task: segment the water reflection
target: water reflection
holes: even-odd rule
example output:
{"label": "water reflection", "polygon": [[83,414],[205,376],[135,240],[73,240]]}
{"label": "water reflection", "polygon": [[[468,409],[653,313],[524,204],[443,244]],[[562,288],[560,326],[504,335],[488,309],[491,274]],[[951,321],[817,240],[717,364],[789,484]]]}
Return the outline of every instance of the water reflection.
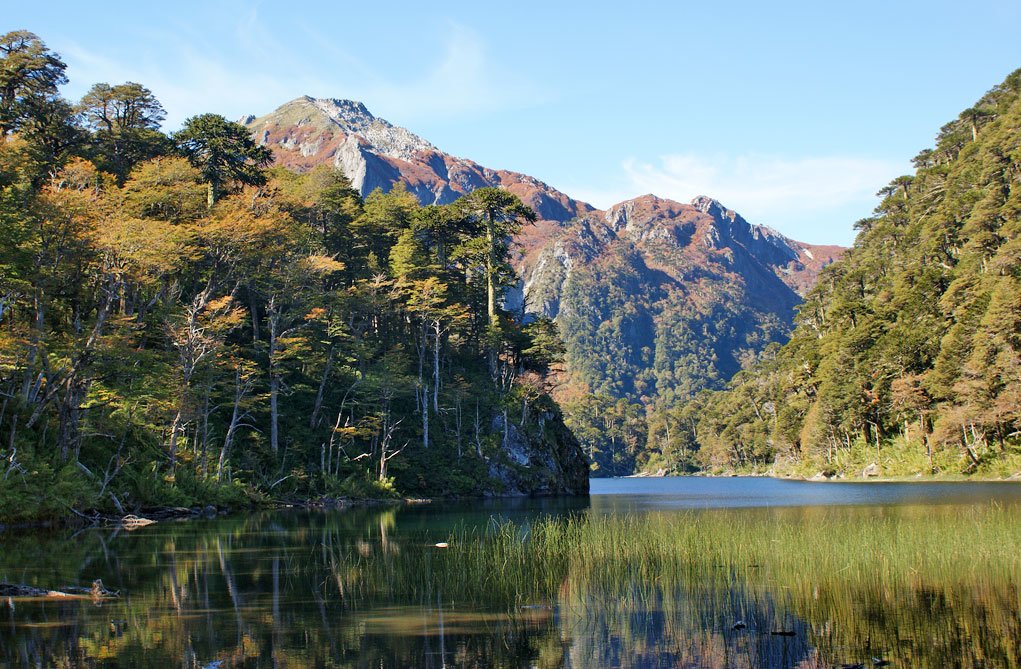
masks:
{"label": "water reflection", "polygon": [[[1018,579],[992,574],[986,578],[942,583],[908,576],[886,579],[828,573],[809,578],[752,564],[620,563],[546,555],[541,561],[519,547],[531,540],[530,525],[543,516],[586,518],[584,501],[370,509],[318,513],[291,511],[215,520],[157,524],[131,533],[103,530],[66,534],[0,534],[0,581],[53,586],[90,583],[95,577],[124,595],[115,601],[6,600],[0,630],[0,666],[93,667],[177,666],[186,668],[287,667],[827,667],[884,660],[895,666],[1017,666],[1021,623]],[[899,523],[926,523],[932,510],[879,508],[849,510],[844,518],[820,509],[771,509],[703,513],[707,526],[725,534],[739,516],[745,525],[875,523],[893,515]],[[461,543],[448,549],[435,547],[454,531]]]}

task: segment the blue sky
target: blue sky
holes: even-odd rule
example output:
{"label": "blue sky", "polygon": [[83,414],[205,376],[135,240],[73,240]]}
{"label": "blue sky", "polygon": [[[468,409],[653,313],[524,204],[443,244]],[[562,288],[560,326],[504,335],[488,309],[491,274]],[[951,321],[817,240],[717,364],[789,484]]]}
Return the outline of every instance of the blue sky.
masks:
{"label": "blue sky", "polygon": [[34,3],[6,0],[3,29],[30,29],[66,59],[70,81],[63,94],[75,100],[95,82],[136,81],[150,87],[168,110],[167,130],[191,115],[211,111],[236,119],[247,113],[262,114],[299,95],[359,99],[375,114],[418,133],[441,149],[493,167],[519,170],[600,207],[647,192],[684,201],[700,194],[711,195],[750,219],[808,243],[851,243],[853,221],[869,214],[876,203],[875,192],[893,177],[910,171],[910,158],[929,145],[939,128],[1021,64],[1021,2],[996,0],[967,4],[937,0],[836,3],[818,2],[530,2],[314,2]]}

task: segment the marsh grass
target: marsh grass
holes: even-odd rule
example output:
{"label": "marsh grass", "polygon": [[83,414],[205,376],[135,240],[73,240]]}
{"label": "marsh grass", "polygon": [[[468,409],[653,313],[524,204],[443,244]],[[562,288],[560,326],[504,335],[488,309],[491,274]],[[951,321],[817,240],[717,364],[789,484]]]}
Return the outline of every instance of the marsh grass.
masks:
{"label": "marsh grass", "polygon": [[[889,657],[904,666],[976,665],[1018,666],[1021,635],[1021,530],[1017,510],[993,505],[981,507],[945,507],[866,509],[829,508],[794,513],[713,511],[613,516],[548,517],[523,524],[493,522],[486,528],[457,528],[446,538],[449,548],[437,549],[424,540],[381,555],[349,557],[349,574],[369,599],[428,601],[439,593],[453,606],[502,608],[512,614],[538,605],[557,608],[563,624],[576,627],[571,635],[588,639],[595,624],[636,658],[643,654],[643,620],[655,620],[660,640],[676,650],[670,658],[705,657],[708,648],[752,658],[764,666],[785,665],[777,659],[793,652],[811,665]],[[594,647],[587,657],[593,662],[605,660]],[[773,632],[793,632],[791,639]],[[746,628],[732,629],[739,619]]]}

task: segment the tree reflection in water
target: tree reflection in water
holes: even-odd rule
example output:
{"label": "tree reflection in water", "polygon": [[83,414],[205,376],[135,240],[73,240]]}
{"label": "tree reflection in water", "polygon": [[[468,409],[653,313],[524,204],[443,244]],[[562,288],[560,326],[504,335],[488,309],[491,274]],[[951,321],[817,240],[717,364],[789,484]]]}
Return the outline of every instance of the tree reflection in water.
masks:
{"label": "tree reflection in water", "polygon": [[[896,666],[1015,666],[1019,661],[1019,595],[1016,562],[992,570],[981,565],[1021,547],[1016,512],[1002,509],[938,513],[830,511],[820,517],[807,512],[673,515],[672,519],[588,516],[582,508],[557,508],[552,515],[498,505],[466,513],[407,508],[265,513],[247,517],[159,524],[130,533],[102,530],[0,535],[0,580],[48,586],[88,583],[96,577],[125,595],[114,601],[8,600],[0,637],[2,666],[321,667],[828,667],[884,659]],[[932,553],[928,535],[947,531],[966,516],[971,520],[959,533],[975,552],[975,570],[960,566],[957,548],[921,561],[911,556]],[[919,543],[917,549],[875,553],[856,541],[884,541],[885,533]],[[851,535],[828,548],[815,546],[811,526]],[[794,558],[768,554],[779,536]]]}

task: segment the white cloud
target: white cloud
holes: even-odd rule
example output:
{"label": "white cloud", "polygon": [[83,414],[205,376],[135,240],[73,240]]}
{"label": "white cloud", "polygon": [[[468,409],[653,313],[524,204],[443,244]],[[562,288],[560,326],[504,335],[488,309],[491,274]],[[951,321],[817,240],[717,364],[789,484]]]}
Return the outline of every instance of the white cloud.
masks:
{"label": "white cloud", "polygon": [[166,128],[174,130],[191,114],[217,112],[233,119],[248,113],[263,114],[302,94],[324,97],[349,97],[363,101],[373,112],[400,122],[463,115],[534,104],[540,97],[538,89],[523,79],[499,71],[488,56],[486,44],[473,29],[451,22],[439,50],[403,67],[402,74],[382,73],[371,63],[370,55],[365,57],[338,46],[336,36],[319,32],[319,28],[295,27],[304,36],[283,45],[263,23],[254,9],[240,18],[233,30],[222,33],[229,43],[218,48],[196,43],[194,36],[171,30],[152,36],[150,54],[138,54],[132,59],[67,43],[61,47],[72,83],[65,94],[78,98],[93,82],[137,81],[151,89],[167,110]]}
{"label": "white cloud", "polygon": [[890,161],[849,156],[793,157],[751,153],[734,156],[679,153],[662,156],[655,163],[632,158],[621,163],[619,180],[606,187],[570,186],[563,189],[572,196],[604,209],[616,203],[648,193],[685,203],[699,195],[709,195],[754,223],[771,226],[794,238],[809,242],[849,244],[853,240],[852,223],[859,218],[869,215],[878,201],[874,193],[897,175],[904,173],[908,166]]}
{"label": "white cloud", "polygon": [[365,99],[383,109],[401,110],[404,118],[432,118],[513,108],[518,108],[539,103],[543,96],[538,87],[512,73],[497,71],[488,56],[486,44],[476,32],[460,24],[450,23],[442,57],[417,78],[401,81],[391,81],[380,78],[364,87]]}
{"label": "white cloud", "polygon": [[748,154],[735,157],[720,156],[706,157],[693,154],[673,154],[662,157],[658,165],[629,159],[623,166],[627,179],[635,190],[686,201],[697,195],[710,195],[752,220],[773,220],[787,216],[820,213],[864,201],[875,202],[874,193],[903,169],[898,163],[868,158],[837,156],[791,158],[759,154]]}

